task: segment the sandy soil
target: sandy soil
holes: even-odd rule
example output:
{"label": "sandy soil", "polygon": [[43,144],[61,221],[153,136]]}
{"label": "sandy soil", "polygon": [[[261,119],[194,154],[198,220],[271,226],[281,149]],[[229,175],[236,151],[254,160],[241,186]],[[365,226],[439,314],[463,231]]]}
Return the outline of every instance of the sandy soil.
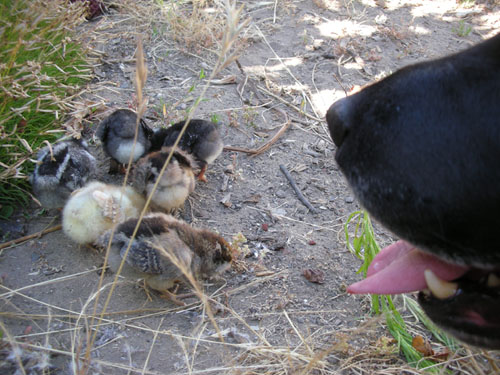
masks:
{"label": "sandy soil", "polygon": [[[50,353],[51,374],[74,373],[72,356],[87,351],[86,334],[97,332],[91,351],[90,374],[246,374],[325,373],[353,374],[376,373],[402,373],[407,366],[391,342],[381,320],[369,315],[369,298],[346,295],[345,286],[361,277],[355,273],[361,262],[346,250],[343,227],[350,213],[360,209],[333,160],[335,150],[323,120],[327,107],[346,92],[374,81],[406,65],[462,49],[494,34],[500,25],[500,7],[492,2],[418,1],[283,1],[245,1],[244,18],[252,17],[239,45],[244,47],[238,60],[242,69],[231,63],[217,78],[233,76],[236,83],[211,86],[194,117],[209,119],[216,116],[225,144],[253,150],[265,144],[289,118],[291,126],[267,151],[254,157],[240,152],[225,151],[207,171],[208,183],[199,184],[181,216],[194,226],[214,229],[230,240],[240,232],[247,238],[248,255],[220,281],[204,284],[218,330],[213,325],[203,304],[196,298],[187,299],[187,307],[179,307],[153,293],[150,301],[140,284],[126,279],[120,282],[112,296],[103,321],[97,330],[92,316],[103,253],[73,244],[60,230],[1,251],[0,256],[2,331],[26,344],[22,356],[28,373],[44,373],[35,366],[43,353]],[[183,118],[206,83],[200,72],[208,76],[214,64],[216,45],[188,48],[154,23],[148,23],[129,8],[114,8],[103,18],[88,23],[83,27],[100,35],[91,45],[100,54],[95,67],[96,78],[89,86],[88,102],[102,101],[108,108],[126,107],[133,102],[133,74],[136,31],[143,33],[149,75],[144,94],[150,98],[146,119],[153,127]],[[36,232],[60,222],[58,214],[32,207],[1,227],[5,239]],[[93,136],[97,123],[107,113],[99,110],[89,117],[83,132],[100,162],[99,179],[120,182],[106,173],[108,161]],[[301,190],[318,212],[314,215],[298,199],[278,166],[286,165]],[[0,373],[15,373],[15,356],[8,359],[8,345],[1,352]],[[108,270],[96,311],[101,311],[114,277]],[[324,283],[312,283],[302,275],[307,268],[323,271]],[[394,239],[380,227],[375,228],[380,244],[388,244]],[[451,373],[459,373],[464,365],[450,360]],[[484,357],[478,357],[479,366],[489,366]],[[307,365],[315,355],[318,361],[309,369]],[[167,120],[162,118],[163,103],[167,110]],[[30,350],[29,344],[44,348]],[[499,361],[497,352],[489,355]]]}

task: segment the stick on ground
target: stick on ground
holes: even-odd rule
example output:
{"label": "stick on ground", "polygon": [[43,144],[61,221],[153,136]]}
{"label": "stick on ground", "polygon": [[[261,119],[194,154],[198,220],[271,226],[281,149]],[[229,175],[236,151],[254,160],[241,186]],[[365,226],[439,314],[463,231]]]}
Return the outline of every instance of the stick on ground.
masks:
{"label": "stick on ground", "polygon": [[41,237],[41,236],[61,229],[63,227],[60,225],[56,225],[52,227],[39,232],[28,235],[0,244],[0,250],[8,247],[34,238]]}
{"label": "stick on ground", "polygon": [[287,169],[284,165],[280,164],[280,169],[283,173],[287,179],[297,195],[299,199],[313,214],[317,214],[318,212],[304,196],[299,189],[294,180]]}
{"label": "stick on ground", "polygon": [[282,113],[286,116],[286,122],[282,126],[278,132],[264,145],[256,149],[247,149],[234,146],[224,146],[224,151],[230,151],[241,152],[256,156],[268,150],[283,134],[290,126],[291,122],[284,110]]}

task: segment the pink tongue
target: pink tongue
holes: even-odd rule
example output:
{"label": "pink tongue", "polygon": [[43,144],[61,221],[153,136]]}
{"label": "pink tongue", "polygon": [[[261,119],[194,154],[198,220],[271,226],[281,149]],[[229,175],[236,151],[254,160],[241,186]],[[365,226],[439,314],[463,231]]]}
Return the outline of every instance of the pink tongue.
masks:
{"label": "pink tongue", "polygon": [[440,278],[447,281],[452,280],[461,276],[467,271],[467,267],[451,264],[444,261],[430,254],[422,252],[409,243],[400,240],[380,251],[371,264],[367,272],[367,277],[363,280],[349,286],[346,290],[350,293],[359,294],[397,294],[421,290],[427,287],[424,275],[425,269],[430,269]]}

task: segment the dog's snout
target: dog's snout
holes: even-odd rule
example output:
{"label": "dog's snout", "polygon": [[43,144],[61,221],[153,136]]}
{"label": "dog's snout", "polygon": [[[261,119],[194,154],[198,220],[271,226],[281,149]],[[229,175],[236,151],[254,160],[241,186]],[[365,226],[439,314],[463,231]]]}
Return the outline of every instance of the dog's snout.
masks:
{"label": "dog's snout", "polygon": [[332,104],[327,113],[326,118],[330,133],[333,141],[337,147],[340,147],[342,143],[347,135],[349,131],[350,119],[350,111],[349,109],[351,106],[349,97],[346,97],[337,101],[333,104]]}

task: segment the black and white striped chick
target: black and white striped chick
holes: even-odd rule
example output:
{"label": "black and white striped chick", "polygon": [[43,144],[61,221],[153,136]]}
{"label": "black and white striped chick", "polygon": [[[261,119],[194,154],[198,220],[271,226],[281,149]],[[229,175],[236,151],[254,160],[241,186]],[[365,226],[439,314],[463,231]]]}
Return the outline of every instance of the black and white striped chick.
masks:
{"label": "black and white striped chick", "polygon": [[[208,164],[212,163],[221,153],[224,145],[215,124],[209,121],[198,119],[192,119],[189,123],[187,128],[182,137],[178,145],[182,150],[193,155],[201,170],[198,176],[198,179],[206,182],[205,173]],[[153,135],[152,142],[152,149],[155,150],[165,146],[173,146],[180,133],[180,132],[186,121],[182,121],[166,128],[161,128],[156,130]]]}
{"label": "black and white striped chick", "polygon": [[[176,149],[160,180],[152,198],[153,208],[160,209],[170,213],[183,206],[185,201],[191,192],[193,192],[195,185],[195,180],[193,170],[195,163],[191,156],[180,150]],[[168,156],[172,149],[169,147],[164,147],[160,151],[152,152],[139,160],[134,168],[132,179],[134,187],[141,193],[149,196],[153,190],[155,183]]]}
{"label": "black and white striped chick", "polygon": [[96,135],[102,142],[105,152],[120,164],[124,165],[128,164],[131,155],[133,151],[132,161],[135,162],[149,151],[151,146],[151,139],[153,132],[143,119],[139,120],[139,125],[136,144],[134,148],[134,140],[137,123],[137,117],[136,113],[128,109],[118,109],[100,123],[96,131]]}
{"label": "black and white striped chick", "polygon": [[37,156],[37,164],[33,173],[30,177],[30,181],[32,186],[35,197],[39,200],[42,206],[48,209],[63,207],[67,199],[73,191],[82,187],[94,176],[96,169],[96,160],[88,151],[86,141],[73,139],[66,141],[60,142],[54,145],[50,148],[46,147],[40,150]]}
{"label": "black and white striped chick", "polygon": [[[167,290],[173,287],[175,282],[186,281],[184,272],[191,272],[195,279],[204,278],[214,278],[229,268],[233,257],[232,247],[219,235],[208,230],[194,228],[188,224],[173,217],[162,213],[152,213],[145,216],[140,224],[135,238],[130,246],[121,274],[127,278],[144,279],[147,285],[156,290],[162,292],[164,296],[172,299],[173,295]],[[108,260],[110,269],[116,273],[124,257],[138,220],[139,219],[130,219],[117,226],[114,233]],[[110,241],[111,230],[100,237],[99,245],[106,247]]]}

